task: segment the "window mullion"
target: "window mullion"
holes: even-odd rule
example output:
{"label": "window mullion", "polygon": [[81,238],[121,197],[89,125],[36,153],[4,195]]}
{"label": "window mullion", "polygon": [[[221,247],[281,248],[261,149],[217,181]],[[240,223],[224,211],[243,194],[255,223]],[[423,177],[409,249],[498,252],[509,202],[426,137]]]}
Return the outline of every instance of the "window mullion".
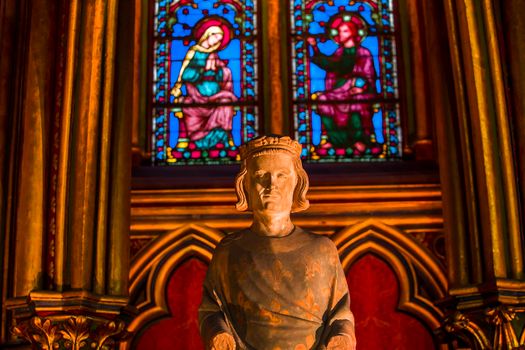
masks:
{"label": "window mullion", "polygon": [[288,77],[287,42],[286,18],[287,12],[284,0],[268,0],[262,3],[262,20],[261,27],[263,35],[263,59],[265,63],[263,66],[264,102],[265,112],[264,131],[277,134],[287,134],[290,132],[288,124],[288,97],[287,93]]}

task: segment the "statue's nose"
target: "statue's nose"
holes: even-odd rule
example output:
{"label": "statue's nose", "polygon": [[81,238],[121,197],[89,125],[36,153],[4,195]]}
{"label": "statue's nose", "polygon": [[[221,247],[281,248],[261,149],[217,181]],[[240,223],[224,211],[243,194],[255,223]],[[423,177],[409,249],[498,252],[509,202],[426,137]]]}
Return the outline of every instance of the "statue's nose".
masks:
{"label": "statue's nose", "polygon": [[276,189],[277,187],[277,177],[273,175],[268,175],[266,178],[266,182],[265,187],[268,189]]}

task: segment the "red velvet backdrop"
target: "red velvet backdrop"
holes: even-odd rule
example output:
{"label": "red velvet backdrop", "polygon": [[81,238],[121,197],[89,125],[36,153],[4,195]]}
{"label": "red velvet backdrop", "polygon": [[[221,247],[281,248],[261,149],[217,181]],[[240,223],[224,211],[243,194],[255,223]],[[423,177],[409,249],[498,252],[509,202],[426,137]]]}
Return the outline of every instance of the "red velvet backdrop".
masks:
{"label": "red velvet backdrop", "polygon": [[356,320],[356,327],[357,349],[378,349],[399,350],[401,349],[420,350],[435,349],[431,333],[415,318],[396,310],[399,297],[399,283],[394,272],[384,261],[372,254],[367,254],[353,264],[347,274],[347,279],[351,296],[351,307]]}
{"label": "red velvet backdrop", "polygon": [[[353,265],[348,273],[347,277],[352,299],[352,307],[356,320],[357,348],[364,350],[396,350],[400,349],[423,350],[435,348],[430,332],[416,319],[406,314],[396,311],[399,294],[399,284],[394,273],[386,263],[371,253],[361,258]],[[204,350],[203,345],[198,334],[197,309],[201,299],[201,290],[207,266],[202,262],[194,258],[185,262],[173,273],[167,286],[166,295],[168,300],[171,317],[160,320],[149,326],[139,337],[136,348],[140,350],[193,349]]]}
{"label": "red velvet backdrop", "polygon": [[136,349],[143,350],[164,350],[195,349],[204,350],[203,344],[200,338],[198,329],[197,312],[201,299],[202,288],[207,268],[206,264],[195,258],[188,260],[180,266],[176,270],[171,277],[167,286],[166,295],[171,317],[158,321],[145,330],[138,340]]}

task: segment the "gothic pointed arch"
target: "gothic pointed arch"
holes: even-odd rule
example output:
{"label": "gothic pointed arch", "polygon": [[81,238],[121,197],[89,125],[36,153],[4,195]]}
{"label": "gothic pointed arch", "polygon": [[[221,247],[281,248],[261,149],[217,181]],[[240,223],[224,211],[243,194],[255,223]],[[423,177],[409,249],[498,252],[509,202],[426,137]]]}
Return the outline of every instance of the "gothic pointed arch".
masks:
{"label": "gothic pointed arch", "polygon": [[387,225],[378,220],[370,219],[343,229],[335,234],[332,238],[338,249],[343,267],[347,271],[360,258],[367,254],[374,254],[382,259],[393,269],[400,284],[399,309],[409,313],[420,319],[431,329],[438,328],[444,314],[433,304],[438,300],[444,297],[447,289],[447,281],[444,269],[434,256],[424,247],[419,244],[414,238],[400,230]]}
{"label": "gothic pointed arch", "polygon": [[[206,226],[194,224],[188,224],[173,231],[167,232],[159,236],[147,245],[132,261],[130,271],[130,296],[133,304],[137,307],[139,314],[128,327],[128,331],[133,332],[139,331],[152,322],[170,316],[166,295],[166,289],[170,278],[180,265],[189,259],[196,258],[207,264],[210,262],[214,249],[224,235],[221,231]],[[133,342],[127,342],[121,345],[120,349],[130,349]]]}

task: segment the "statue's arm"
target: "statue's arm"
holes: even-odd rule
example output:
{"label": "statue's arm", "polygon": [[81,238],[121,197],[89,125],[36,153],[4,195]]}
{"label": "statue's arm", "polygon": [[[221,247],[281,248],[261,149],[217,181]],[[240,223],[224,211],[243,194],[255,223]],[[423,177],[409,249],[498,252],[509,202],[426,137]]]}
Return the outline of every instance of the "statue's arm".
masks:
{"label": "statue's arm", "polygon": [[201,336],[205,344],[210,344],[215,336],[224,333],[232,335],[232,333],[224,318],[222,311],[218,311],[214,312],[206,312],[206,314],[202,316],[201,315],[202,312],[199,312],[199,318],[201,318],[200,325],[200,330]]}
{"label": "statue's arm", "polygon": [[[350,309],[350,296],[344,272],[340,263],[338,263],[335,269],[335,274],[332,295],[333,295],[332,308],[330,314],[330,318],[328,321],[329,330],[326,345],[327,350],[335,349],[348,350],[355,350],[356,346],[355,329],[355,323],[353,314]],[[333,255],[335,253],[335,259],[340,260],[334,245]]]}
{"label": "statue's arm", "polygon": [[201,336],[207,350],[235,350],[235,341],[230,328],[227,323],[223,312],[221,308],[220,300],[218,296],[211,285],[212,266],[210,266],[203,287],[203,295],[201,304],[199,308],[199,325]]}
{"label": "statue's arm", "polygon": [[336,320],[332,325],[330,336],[327,341],[326,350],[356,350],[356,340],[355,336],[354,327],[350,321],[346,320]]}
{"label": "statue's arm", "polygon": [[337,349],[344,350],[355,350],[356,344],[354,321],[353,316],[349,308],[348,295],[340,300],[337,306],[337,309],[334,309],[332,313],[332,318],[329,322],[329,330],[326,345],[327,350]]}

